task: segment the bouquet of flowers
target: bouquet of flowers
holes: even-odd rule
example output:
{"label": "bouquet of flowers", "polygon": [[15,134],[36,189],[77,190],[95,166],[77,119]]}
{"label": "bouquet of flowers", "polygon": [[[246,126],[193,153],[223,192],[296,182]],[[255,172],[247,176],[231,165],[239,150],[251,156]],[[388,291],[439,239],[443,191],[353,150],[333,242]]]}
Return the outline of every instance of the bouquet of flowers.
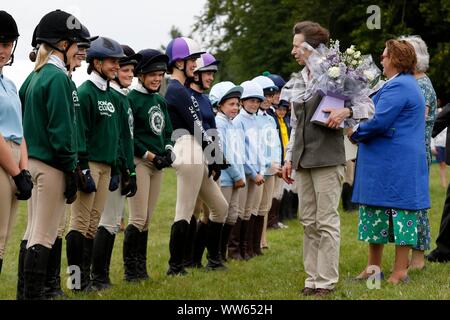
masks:
{"label": "bouquet of flowers", "polygon": [[[329,114],[322,111],[324,108],[343,108],[346,101],[350,101],[351,105],[356,105],[367,99],[370,93],[370,89],[379,79],[381,75],[381,71],[375,64],[370,55],[364,55],[352,45],[343,52],[340,51],[340,44],[338,40],[330,41],[330,47],[321,44],[318,48],[314,49],[306,43],[303,43],[311,53],[307,59],[306,63],[312,75],[313,80],[308,84],[306,96],[309,96],[317,92],[323,96],[322,100],[311,120],[313,122],[321,125],[325,125]],[[340,126],[344,128],[344,123]]]}

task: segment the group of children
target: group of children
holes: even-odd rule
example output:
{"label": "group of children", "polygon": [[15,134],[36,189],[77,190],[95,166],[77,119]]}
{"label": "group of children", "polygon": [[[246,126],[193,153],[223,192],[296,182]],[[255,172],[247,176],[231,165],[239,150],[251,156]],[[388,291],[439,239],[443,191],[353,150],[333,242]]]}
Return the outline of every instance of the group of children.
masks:
{"label": "group of children", "polygon": [[[176,210],[169,243],[170,257],[167,275],[185,275],[187,267],[202,267],[203,250],[207,249],[207,270],[222,270],[227,258],[245,260],[262,254],[261,248],[267,246],[265,231],[267,227],[280,227],[277,218],[283,192],[281,169],[289,136],[288,102],[280,99],[280,92],[285,83],[280,76],[269,74],[262,75],[238,85],[225,81],[212,86],[219,64],[213,55],[201,50],[193,39],[181,37],[170,41],[165,54],[152,48],[136,52],[128,46],[106,37],[91,37],[87,28],[69,13],[57,10],[44,15],[33,33],[31,60],[35,62],[35,67],[17,93],[14,84],[1,75],[0,144],[1,202],[11,204],[0,210],[0,270],[6,244],[20,200],[28,200],[27,228],[20,245],[18,269],[17,299],[46,299],[62,296],[60,276],[62,243],[65,232],[66,208],[70,205],[70,222],[66,240],[68,266],[80,277],[74,281],[71,289],[75,291],[98,291],[111,287],[109,272],[115,237],[120,228],[121,216],[128,197],[129,217],[123,244],[124,280],[134,282],[148,279],[147,260],[148,227],[159,197],[164,168],[174,167],[177,177]],[[1,11],[3,24],[0,29],[0,69],[11,63],[19,35],[16,23],[8,13]],[[71,78],[84,59],[88,63],[89,78],[78,89]],[[171,75],[165,97],[158,93],[167,73]]]}

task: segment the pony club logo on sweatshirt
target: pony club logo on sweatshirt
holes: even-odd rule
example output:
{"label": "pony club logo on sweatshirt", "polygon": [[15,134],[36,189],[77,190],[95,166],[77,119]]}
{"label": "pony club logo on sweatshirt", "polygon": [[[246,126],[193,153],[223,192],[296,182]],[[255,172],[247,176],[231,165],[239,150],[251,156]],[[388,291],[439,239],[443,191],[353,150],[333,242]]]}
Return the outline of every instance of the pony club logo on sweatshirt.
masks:
{"label": "pony club logo on sweatshirt", "polygon": [[159,104],[151,107],[148,112],[149,118],[149,123],[150,127],[154,134],[158,135],[162,135],[161,134],[165,126],[165,121],[163,113],[162,113],[160,105]]}
{"label": "pony club logo on sweatshirt", "polygon": [[100,115],[105,116],[112,117],[112,116],[115,112],[115,108],[113,104],[111,102],[107,101],[98,101],[98,109],[100,113]]}

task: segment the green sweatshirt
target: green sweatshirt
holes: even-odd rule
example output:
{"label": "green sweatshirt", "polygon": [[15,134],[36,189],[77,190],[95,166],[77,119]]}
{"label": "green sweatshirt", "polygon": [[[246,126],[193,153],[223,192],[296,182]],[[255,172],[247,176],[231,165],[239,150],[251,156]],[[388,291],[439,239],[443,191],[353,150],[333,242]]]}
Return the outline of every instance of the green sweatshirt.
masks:
{"label": "green sweatshirt", "polygon": [[118,109],[117,101],[111,92],[112,88],[107,88],[105,92],[101,90],[90,80],[86,80],[78,89],[78,95],[80,104],[81,116],[77,124],[81,132],[81,136],[85,141],[85,145],[80,143],[79,158],[81,169],[88,169],[88,161],[92,161],[106,164],[114,168],[117,162],[119,146]]}
{"label": "green sweatshirt", "polygon": [[75,113],[72,95],[71,81],[67,75],[60,69],[52,64],[48,63],[37,72],[30,75],[20,89],[21,95],[21,99],[24,103],[24,115],[23,119],[24,133],[28,148],[28,154],[30,158],[34,158],[44,162],[49,165],[65,172],[69,172],[75,169],[77,159],[77,155],[75,117]]}
{"label": "green sweatshirt", "polygon": [[135,156],[141,158],[149,151],[157,155],[163,155],[167,149],[172,148],[173,144],[171,137],[173,129],[168,113],[166,100],[158,94],[146,93],[136,90],[132,90],[128,96],[133,111],[134,121],[134,152]]}
{"label": "green sweatshirt", "polygon": [[118,115],[120,133],[119,144],[119,151],[118,168],[121,170],[128,169],[131,173],[135,172],[134,156],[133,135],[133,116],[131,107],[127,96],[122,93],[117,91],[115,88],[111,88],[111,92],[118,102]]}

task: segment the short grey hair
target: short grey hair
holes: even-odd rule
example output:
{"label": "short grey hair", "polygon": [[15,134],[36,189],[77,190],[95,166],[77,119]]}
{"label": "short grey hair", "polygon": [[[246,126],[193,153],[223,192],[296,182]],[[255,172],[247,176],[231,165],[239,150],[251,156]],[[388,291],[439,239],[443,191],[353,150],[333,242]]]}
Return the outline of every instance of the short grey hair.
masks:
{"label": "short grey hair", "polygon": [[428,51],[427,46],[423,39],[419,36],[418,35],[415,35],[411,36],[402,36],[397,40],[403,40],[409,42],[414,48],[417,58],[417,63],[416,70],[420,72],[425,72],[428,70],[429,66],[429,61],[430,57]]}

